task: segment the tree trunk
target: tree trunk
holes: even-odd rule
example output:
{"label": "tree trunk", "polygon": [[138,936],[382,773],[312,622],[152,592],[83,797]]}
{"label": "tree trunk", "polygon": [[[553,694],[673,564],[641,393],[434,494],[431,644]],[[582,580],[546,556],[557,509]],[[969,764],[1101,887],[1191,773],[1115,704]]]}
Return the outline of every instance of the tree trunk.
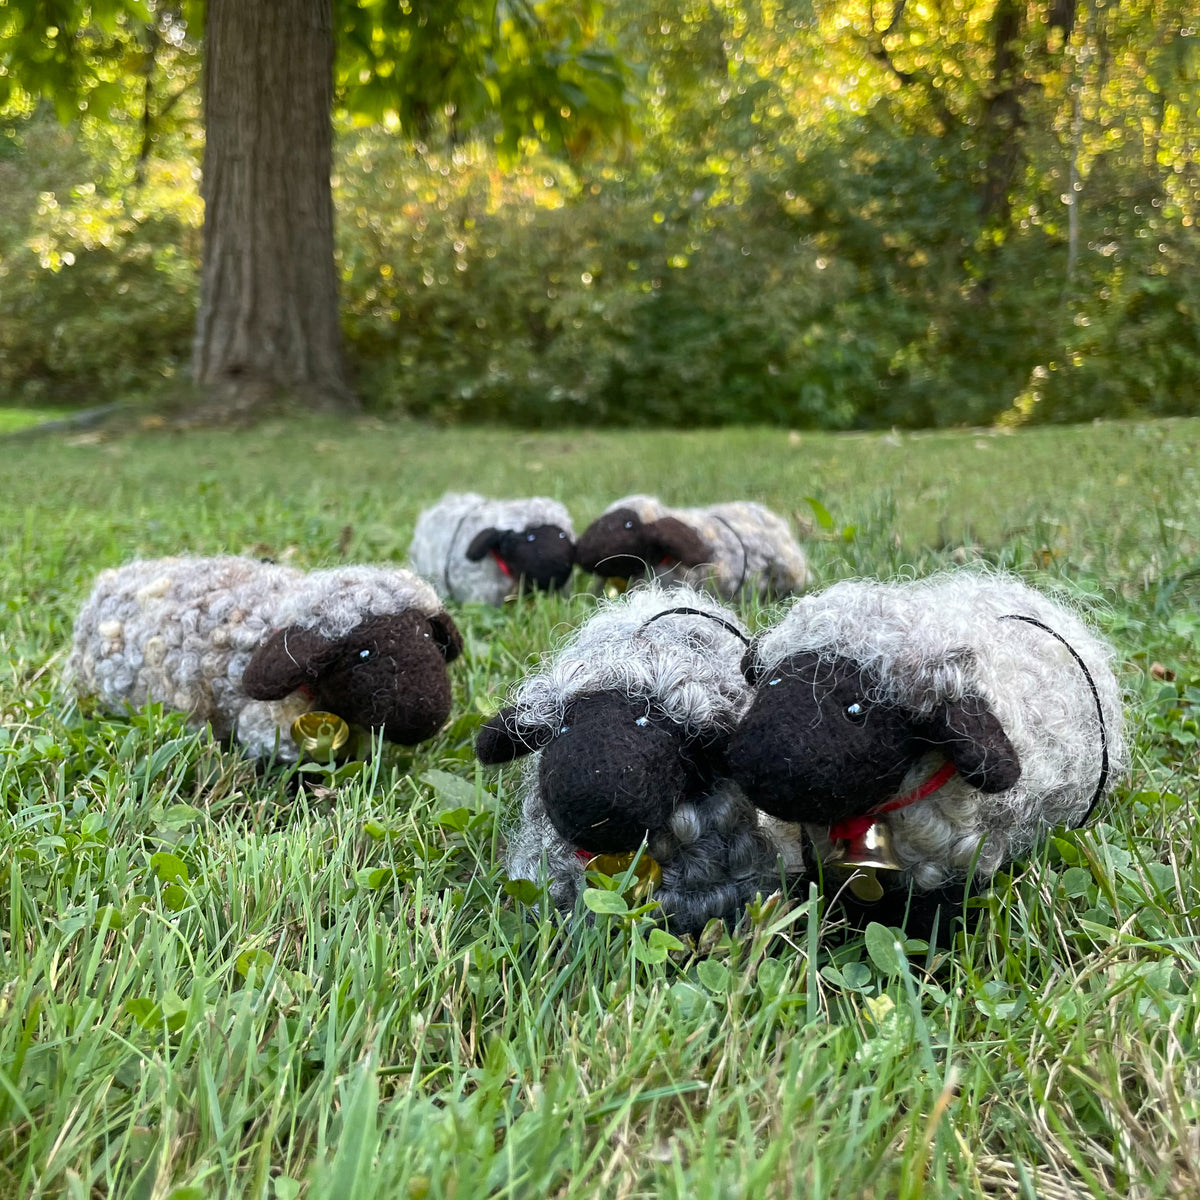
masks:
{"label": "tree trunk", "polygon": [[1024,123],[1020,91],[1021,81],[1019,75],[1022,64],[1019,47],[1023,24],[1023,11],[1017,0],[997,0],[992,22],[992,58],[990,90],[985,100],[980,126],[986,157],[980,207],[985,226],[1002,229],[1006,234],[1011,224],[1012,191],[1023,159],[1021,130]]}
{"label": "tree trunk", "polygon": [[207,6],[204,99],[206,130],[202,193],[205,204],[204,247],[199,310],[193,353],[193,378],[208,389],[218,409],[244,416],[280,399],[299,401],[306,408],[349,410],[358,406],[346,376],[339,323],[330,178],[333,38],[330,0],[211,0]]}

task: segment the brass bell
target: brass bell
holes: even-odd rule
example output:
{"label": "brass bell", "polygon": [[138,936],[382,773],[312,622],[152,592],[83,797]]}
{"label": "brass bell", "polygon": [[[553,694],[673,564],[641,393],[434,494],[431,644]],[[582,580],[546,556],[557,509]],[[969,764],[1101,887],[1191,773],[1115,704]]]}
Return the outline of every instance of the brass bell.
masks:
{"label": "brass bell", "polygon": [[844,868],[872,868],[897,871],[902,869],[892,850],[889,828],[885,821],[877,821],[856,837],[838,842],[828,860],[831,864]]}
{"label": "brass bell", "polygon": [[[646,853],[642,853],[634,866],[633,877],[623,895],[638,902],[645,900],[662,881],[662,870],[660,864]],[[588,861],[587,870],[601,873],[611,878],[618,878],[626,873],[634,862],[635,852],[597,854]]]}
{"label": "brass bell", "polygon": [[311,711],[297,718],[291,726],[291,735],[303,757],[324,762],[336,757],[346,744],[350,735],[349,725],[341,718],[331,712]]}
{"label": "brass bell", "polygon": [[837,842],[825,863],[840,875],[849,875],[848,888],[857,898],[866,902],[875,902],[883,897],[884,889],[877,876],[878,871],[898,872],[902,869],[892,850],[889,828],[885,822],[879,821],[870,825],[858,836]]}
{"label": "brass bell", "polygon": [[603,593],[607,599],[615,599],[622,595],[628,590],[629,584],[629,579],[624,577],[611,576],[605,578],[603,584]]}

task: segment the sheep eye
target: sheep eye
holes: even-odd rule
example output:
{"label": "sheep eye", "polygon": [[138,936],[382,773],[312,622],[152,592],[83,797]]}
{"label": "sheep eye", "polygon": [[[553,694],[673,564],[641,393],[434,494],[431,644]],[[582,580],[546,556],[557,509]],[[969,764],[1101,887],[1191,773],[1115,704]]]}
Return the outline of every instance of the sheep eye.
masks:
{"label": "sheep eye", "polygon": [[559,735],[564,734],[569,731],[570,727],[569,725],[565,724],[560,727],[559,731]]}
{"label": "sheep eye", "polygon": [[531,543],[536,541],[536,534],[530,533],[526,535],[526,541]]}
{"label": "sheep eye", "polygon": [[647,717],[643,716],[635,719],[635,724],[640,727],[644,727],[648,725],[649,721]]}
{"label": "sheep eye", "polygon": [[565,532],[561,531],[557,535],[560,540],[565,540],[566,536]]}
{"label": "sheep eye", "polygon": [[767,686],[776,686],[781,682],[781,678],[777,677],[768,681]]}
{"label": "sheep eye", "polygon": [[633,523],[630,519],[624,522],[624,528],[627,530],[633,530]]}
{"label": "sheep eye", "polygon": [[857,700],[845,708],[845,715],[852,723],[859,724],[863,723],[867,716],[867,707]]}
{"label": "sheep eye", "polygon": [[364,660],[370,658],[372,653],[370,649],[364,649],[360,651],[358,656],[360,660]]}

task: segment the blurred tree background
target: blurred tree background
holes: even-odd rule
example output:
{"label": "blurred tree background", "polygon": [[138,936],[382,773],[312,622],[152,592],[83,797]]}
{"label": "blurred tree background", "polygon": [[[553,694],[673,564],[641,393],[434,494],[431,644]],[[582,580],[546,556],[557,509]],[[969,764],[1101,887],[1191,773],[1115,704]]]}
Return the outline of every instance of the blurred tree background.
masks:
{"label": "blurred tree background", "polygon": [[[530,425],[771,423],[796,428],[912,427],[1196,412],[1200,351],[1200,18],[1184,0],[938,0],[842,0],[476,4],[443,40],[405,41],[403,20],[439,6],[399,5],[392,40],[380,39],[376,2],[338,4],[333,185],[342,325],[354,388],[370,411]],[[200,199],[202,7],[140,0],[87,7],[64,0],[12,0],[0,9],[0,401],[87,406],[129,396],[161,397],[185,385],[197,313],[204,213]],[[466,71],[461,45],[483,29],[479,52]]]}

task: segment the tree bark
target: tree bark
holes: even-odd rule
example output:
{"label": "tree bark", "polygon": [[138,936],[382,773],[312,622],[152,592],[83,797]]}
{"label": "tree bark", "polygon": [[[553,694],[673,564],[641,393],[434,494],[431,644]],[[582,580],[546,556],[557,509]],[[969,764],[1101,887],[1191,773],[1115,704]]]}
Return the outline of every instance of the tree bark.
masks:
{"label": "tree bark", "polygon": [[331,0],[210,0],[207,6],[204,93],[206,136],[202,185],[205,215],[200,304],[193,350],[193,374],[219,408],[250,416],[268,404],[294,400],[307,408],[345,410],[358,408],[345,369],[338,315],[337,279],[333,253],[333,211],[330,179],[333,40]]}
{"label": "tree bark", "polygon": [[1022,64],[1019,47],[1023,24],[1023,12],[1017,0],[997,0],[992,21],[992,57],[990,90],[985,100],[980,124],[982,138],[987,153],[980,205],[981,215],[986,225],[1007,231],[1011,224],[1012,191],[1023,159],[1020,132],[1024,123],[1020,90],[1020,71]]}

